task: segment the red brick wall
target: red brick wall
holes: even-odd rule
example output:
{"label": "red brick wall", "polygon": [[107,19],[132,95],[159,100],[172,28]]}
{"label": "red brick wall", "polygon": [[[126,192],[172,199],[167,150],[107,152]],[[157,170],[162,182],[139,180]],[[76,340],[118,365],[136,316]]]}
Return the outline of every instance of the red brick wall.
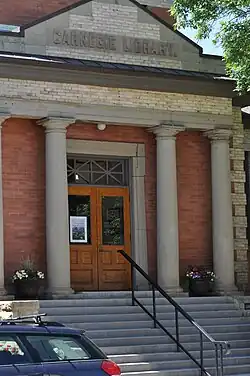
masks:
{"label": "red brick wall", "polygon": [[211,226],[212,222],[211,213],[211,194],[210,151],[210,144],[208,139],[199,132],[182,132],[177,137],[177,167],[178,189],[179,213],[179,236],[180,258],[180,274],[183,276],[188,265],[202,265],[211,266],[212,262],[212,231]]}
{"label": "red brick wall", "polygon": [[45,264],[45,170],[44,129],[31,120],[17,119],[12,118],[3,124],[2,135],[3,169],[3,189],[4,223],[5,259],[5,272],[8,277],[16,267],[20,267],[20,260],[29,256],[37,263],[38,267],[44,270]]}
{"label": "red brick wall", "polygon": [[23,25],[36,20],[44,16],[55,12],[69,5],[71,5],[77,2],[76,0],[22,0],[24,1],[16,0],[10,0],[6,6],[6,0],[0,0],[0,23],[4,24]]}
{"label": "red brick wall", "polygon": [[155,278],[156,274],[156,147],[154,135],[142,128],[125,126],[116,126],[108,125],[105,131],[98,131],[95,125],[87,125],[86,127],[77,125],[73,125],[68,128],[67,137],[74,139],[79,139],[103,141],[122,142],[145,143],[146,159],[145,193],[146,197],[146,218],[147,230],[148,252],[148,256],[149,272],[151,276]]}
{"label": "red brick wall", "polygon": [[[6,274],[8,275],[18,266],[22,257],[30,256],[35,259],[39,267],[44,269],[45,263],[45,189],[44,130],[33,121],[20,119],[12,119],[5,122],[2,132],[3,164],[4,231],[5,241],[5,260]],[[183,132],[177,136],[177,165],[179,216],[180,268],[182,276],[188,264],[211,265],[212,261],[211,226],[211,187],[210,164],[210,148],[209,141],[198,132]],[[105,131],[99,132],[94,124],[85,126],[71,125],[67,133],[67,138],[119,142],[129,142],[144,143],[146,150],[146,175],[145,179],[146,213],[149,266],[149,271],[152,276],[156,277],[156,144],[154,135],[141,128],[125,126],[121,127],[109,125]]]}
{"label": "red brick wall", "polygon": [[167,22],[169,25],[173,26],[175,22],[174,18],[171,15],[169,9],[166,8],[154,7],[151,8],[149,7],[152,12],[163,20]]}
{"label": "red brick wall", "polygon": [[[57,11],[73,4],[77,3],[79,1],[73,0],[22,0],[24,1],[16,0],[11,0],[8,2],[8,6],[6,6],[6,0],[0,0],[0,23],[5,24],[20,25],[24,25],[31,22],[35,21],[44,16],[48,15]],[[150,8],[155,14],[162,18],[169,23],[173,25],[173,20],[169,14],[169,12],[163,8]]]}

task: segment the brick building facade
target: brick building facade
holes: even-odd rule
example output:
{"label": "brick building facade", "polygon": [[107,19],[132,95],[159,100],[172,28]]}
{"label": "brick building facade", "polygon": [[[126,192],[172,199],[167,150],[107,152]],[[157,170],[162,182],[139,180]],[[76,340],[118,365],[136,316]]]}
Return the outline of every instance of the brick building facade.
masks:
{"label": "brick building facade", "polygon": [[[2,127],[2,139],[0,192],[2,197],[0,274],[3,292],[3,283],[19,265],[22,258],[31,257],[46,274],[49,290],[56,294],[68,293],[71,287],[75,290],[129,288],[129,272],[123,260],[116,253],[119,248],[125,249],[154,278],[165,288],[174,294],[180,291],[180,283],[189,265],[202,265],[214,269],[218,278],[218,289],[231,292],[236,288],[245,289],[248,282],[248,271],[246,229],[244,155],[244,138],[240,107],[233,107],[233,83],[223,79],[224,67],[221,59],[203,54],[201,48],[159,18],[169,16],[166,1],[101,1],[80,1],[67,0],[26,3],[18,3],[18,18],[5,6],[2,22],[25,24],[18,33],[1,33],[0,74],[0,115]],[[83,231],[81,240],[74,238],[73,227]],[[137,280],[138,288],[145,288],[142,281]]]}

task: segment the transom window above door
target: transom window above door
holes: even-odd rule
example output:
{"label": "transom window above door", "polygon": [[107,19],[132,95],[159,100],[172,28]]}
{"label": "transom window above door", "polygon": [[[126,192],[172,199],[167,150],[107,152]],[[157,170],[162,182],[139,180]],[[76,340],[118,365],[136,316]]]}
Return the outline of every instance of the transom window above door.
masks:
{"label": "transom window above door", "polygon": [[67,162],[67,168],[68,184],[92,185],[105,186],[128,186],[128,159],[108,159],[102,158],[98,159],[73,157],[68,157]]}

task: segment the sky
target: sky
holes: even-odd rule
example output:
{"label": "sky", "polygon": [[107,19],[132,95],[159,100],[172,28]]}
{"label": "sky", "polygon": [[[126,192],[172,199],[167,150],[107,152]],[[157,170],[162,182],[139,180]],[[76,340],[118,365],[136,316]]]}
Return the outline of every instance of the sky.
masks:
{"label": "sky", "polygon": [[213,42],[212,41],[214,37],[215,33],[216,32],[213,33],[209,39],[198,41],[195,38],[195,31],[189,28],[188,29],[184,29],[180,30],[180,31],[195,42],[203,48],[203,52],[207,54],[218,55],[222,56],[223,55],[223,51],[221,47],[219,46],[215,46]]}

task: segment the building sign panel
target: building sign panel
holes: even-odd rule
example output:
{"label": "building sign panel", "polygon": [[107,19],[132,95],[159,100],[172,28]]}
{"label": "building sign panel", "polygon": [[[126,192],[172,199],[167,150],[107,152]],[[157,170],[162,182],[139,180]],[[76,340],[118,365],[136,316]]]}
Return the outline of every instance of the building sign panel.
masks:
{"label": "building sign panel", "polygon": [[77,29],[54,29],[53,32],[52,45],[61,46],[67,48],[78,48],[76,49],[87,48],[102,51],[107,51],[111,52],[147,55],[152,55],[175,58],[177,57],[177,55],[174,43],[160,41],[148,39],[137,38],[92,32],[88,32]]}

